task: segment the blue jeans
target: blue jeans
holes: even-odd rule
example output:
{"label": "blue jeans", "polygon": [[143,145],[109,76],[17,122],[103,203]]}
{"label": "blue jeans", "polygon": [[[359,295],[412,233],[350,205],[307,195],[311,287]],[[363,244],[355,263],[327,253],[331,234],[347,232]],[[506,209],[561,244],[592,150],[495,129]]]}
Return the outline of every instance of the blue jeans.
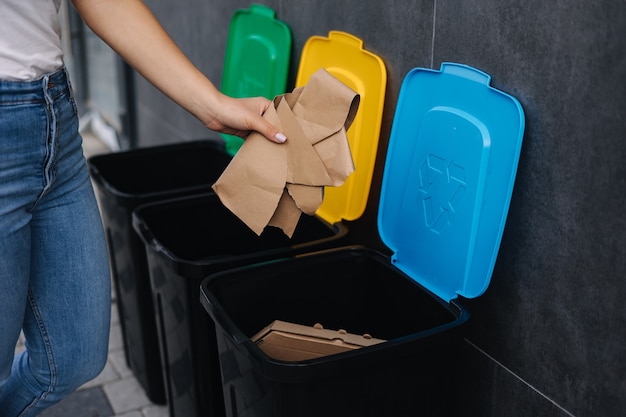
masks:
{"label": "blue jeans", "polygon": [[[23,82],[0,81],[0,417],[33,416],[67,396],[81,385],[99,374],[106,362],[110,324],[110,279],[107,252],[101,220],[82,150],[82,139],[79,134],[76,107],[65,69],[35,81]],[[22,328],[25,336],[26,351],[14,358],[15,345]]]}

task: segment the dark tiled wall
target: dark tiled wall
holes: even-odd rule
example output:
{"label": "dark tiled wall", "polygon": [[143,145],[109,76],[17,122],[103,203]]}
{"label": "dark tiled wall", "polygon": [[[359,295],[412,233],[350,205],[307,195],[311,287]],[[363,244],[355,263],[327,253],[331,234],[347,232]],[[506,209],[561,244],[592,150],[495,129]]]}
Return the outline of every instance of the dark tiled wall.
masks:
{"label": "dark tiled wall", "polygon": [[[309,35],[326,35],[329,30],[343,30],[364,39],[365,47],[384,58],[388,72],[387,96],[374,189],[365,216],[351,226],[358,240],[378,246],[374,221],[383,159],[401,81],[411,67],[439,67],[444,60],[472,65],[490,74],[494,86],[519,98],[526,112],[526,132],[515,189],[503,241],[490,288],[477,300],[465,301],[473,314],[463,356],[457,359],[464,377],[459,380],[461,389],[450,396],[459,404],[459,415],[493,417],[541,416],[616,417],[626,414],[626,200],[626,2],[619,0],[516,1],[510,0],[397,0],[387,1],[275,0],[266,2],[293,30],[294,42],[289,89],[293,84],[301,49]],[[149,6],[195,64],[219,85],[230,16],[238,8],[246,8],[250,3],[239,0],[147,0]],[[141,80],[137,82],[139,144],[145,145],[215,136]]]}

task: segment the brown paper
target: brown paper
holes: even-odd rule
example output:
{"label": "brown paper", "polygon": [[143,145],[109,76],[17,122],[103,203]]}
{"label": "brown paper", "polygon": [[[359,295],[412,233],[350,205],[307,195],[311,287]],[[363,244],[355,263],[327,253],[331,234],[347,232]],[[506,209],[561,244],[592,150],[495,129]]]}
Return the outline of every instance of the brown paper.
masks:
{"label": "brown paper", "polygon": [[321,69],[312,75],[307,85],[275,98],[272,104],[263,117],[279,128],[289,139],[283,144],[272,143],[256,132],[249,136],[213,187],[223,204],[236,215],[259,236],[267,225],[281,228],[288,237],[292,236],[302,212],[312,216],[323,202],[323,186],[340,186],[354,170],[354,166],[346,134],[357,112],[360,96],[325,70]]}

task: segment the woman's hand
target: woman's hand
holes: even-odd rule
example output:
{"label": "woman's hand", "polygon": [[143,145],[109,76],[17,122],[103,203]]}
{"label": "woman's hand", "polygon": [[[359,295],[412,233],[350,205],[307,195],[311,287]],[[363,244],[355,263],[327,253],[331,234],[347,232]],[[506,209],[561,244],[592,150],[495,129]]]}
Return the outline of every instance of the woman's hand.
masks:
{"label": "woman's hand", "polygon": [[259,132],[269,140],[279,143],[285,142],[286,137],[274,126],[261,117],[273,102],[263,97],[247,98],[234,98],[221,94],[217,97],[218,103],[210,107],[206,117],[199,117],[206,127],[212,130],[245,138],[253,131]]}

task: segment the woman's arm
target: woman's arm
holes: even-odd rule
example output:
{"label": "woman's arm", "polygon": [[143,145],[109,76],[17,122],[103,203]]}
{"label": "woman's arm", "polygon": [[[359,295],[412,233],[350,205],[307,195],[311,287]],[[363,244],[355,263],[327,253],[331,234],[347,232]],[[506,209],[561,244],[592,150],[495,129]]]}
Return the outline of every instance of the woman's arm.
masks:
{"label": "woman's arm", "polygon": [[285,136],[275,127],[260,117],[272,102],[262,97],[239,99],[231,98],[221,93],[208,78],[195,67],[172,40],[149,9],[139,0],[72,0],[75,7],[87,25],[127,62],[145,78],[166,95],[201,121],[207,128],[217,131],[245,137],[252,131],[257,131],[274,142],[284,142]]}

